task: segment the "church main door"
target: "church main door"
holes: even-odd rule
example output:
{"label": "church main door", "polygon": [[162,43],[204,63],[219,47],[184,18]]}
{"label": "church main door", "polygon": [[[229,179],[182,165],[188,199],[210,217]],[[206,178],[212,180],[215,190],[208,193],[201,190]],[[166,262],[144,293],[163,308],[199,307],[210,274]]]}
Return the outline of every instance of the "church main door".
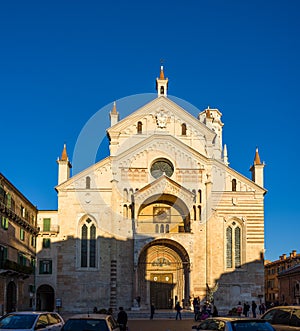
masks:
{"label": "church main door", "polygon": [[151,301],[157,309],[171,309],[173,304],[173,299],[172,301],[173,295],[172,291],[173,289],[173,274],[171,273],[151,273],[150,278],[150,295]]}
{"label": "church main door", "polygon": [[136,290],[135,295],[141,297],[141,304],[148,308],[152,302],[156,309],[172,309],[176,300],[188,300],[190,294],[189,291],[189,268],[190,264],[188,255],[184,247],[174,240],[166,239],[156,239],[147,244],[142,250],[138,261]]}

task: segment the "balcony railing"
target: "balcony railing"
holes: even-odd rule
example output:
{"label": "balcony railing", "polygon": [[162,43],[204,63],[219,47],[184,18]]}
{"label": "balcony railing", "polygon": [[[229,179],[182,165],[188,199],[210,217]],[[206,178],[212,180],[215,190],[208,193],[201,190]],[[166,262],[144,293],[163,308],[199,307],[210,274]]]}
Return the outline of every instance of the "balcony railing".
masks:
{"label": "balcony railing", "polygon": [[15,274],[18,276],[25,278],[34,273],[34,268],[31,266],[25,266],[13,261],[7,259],[5,260],[1,260],[0,263],[0,272],[3,276],[3,274],[11,275]]}
{"label": "balcony railing", "polygon": [[59,233],[59,225],[52,225],[49,227],[40,227],[40,233]]}
{"label": "balcony railing", "polygon": [[7,207],[4,203],[0,201],[0,209],[1,213],[7,217],[12,221],[18,224],[30,231],[31,233],[36,234],[38,233],[38,229],[32,225],[31,225],[27,219],[20,216],[15,213],[12,209]]}

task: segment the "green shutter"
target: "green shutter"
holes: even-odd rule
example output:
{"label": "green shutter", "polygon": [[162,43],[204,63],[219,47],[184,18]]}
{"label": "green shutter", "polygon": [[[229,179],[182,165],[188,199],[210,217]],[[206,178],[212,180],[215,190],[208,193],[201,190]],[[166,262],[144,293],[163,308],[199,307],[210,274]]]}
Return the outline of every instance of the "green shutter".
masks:
{"label": "green shutter", "polygon": [[49,218],[44,218],[43,221],[43,231],[45,232],[50,231],[51,219]]}

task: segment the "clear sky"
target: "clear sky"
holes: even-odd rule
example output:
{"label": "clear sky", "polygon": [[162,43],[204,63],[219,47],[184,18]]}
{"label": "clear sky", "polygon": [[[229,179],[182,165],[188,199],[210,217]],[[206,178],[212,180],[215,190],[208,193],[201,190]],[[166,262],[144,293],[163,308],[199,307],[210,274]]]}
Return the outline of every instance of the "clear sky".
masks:
{"label": "clear sky", "polygon": [[[34,204],[40,209],[56,209],[57,160],[65,142],[71,160],[78,136],[85,125],[96,112],[106,106],[111,107],[112,102],[134,94],[155,93],[155,78],[159,75],[160,59],[164,59],[165,74],[169,79],[169,94],[184,99],[202,111],[208,106],[219,109],[223,115],[224,129],[223,142],[227,144],[230,166],[249,178],[256,146],[265,164],[265,186],[268,192],[265,198],[265,258],[274,260],[284,253],[288,254],[294,249],[300,252],[299,234],[300,226],[299,188],[300,182],[297,168],[300,160],[299,138],[300,60],[300,0],[263,0],[125,1],[55,1],[11,1],[0,2],[0,86],[1,140],[0,171]],[[101,147],[97,158],[102,158],[106,149]],[[106,134],[99,122],[99,137]]]}

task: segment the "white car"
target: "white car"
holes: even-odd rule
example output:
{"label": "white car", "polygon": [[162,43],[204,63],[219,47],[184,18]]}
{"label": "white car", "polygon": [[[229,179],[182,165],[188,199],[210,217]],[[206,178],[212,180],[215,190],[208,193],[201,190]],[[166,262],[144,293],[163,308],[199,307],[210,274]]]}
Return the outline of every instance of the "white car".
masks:
{"label": "white car", "polygon": [[120,327],[116,320],[111,315],[92,313],[94,314],[81,314],[75,315],[69,318],[66,322],[61,331],[85,331],[89,330],[98,331],[120,331]]}
{"label": "white car", "polygon": [[43,331],[60,331],[63,325],[64,325],[64,321],[62,317],[57,313],[53,312],[37,312],[27,311],[25,312],[13,312],[8,314],[4,316],[0,319],[0,331],[32,331],[36,330]]}

